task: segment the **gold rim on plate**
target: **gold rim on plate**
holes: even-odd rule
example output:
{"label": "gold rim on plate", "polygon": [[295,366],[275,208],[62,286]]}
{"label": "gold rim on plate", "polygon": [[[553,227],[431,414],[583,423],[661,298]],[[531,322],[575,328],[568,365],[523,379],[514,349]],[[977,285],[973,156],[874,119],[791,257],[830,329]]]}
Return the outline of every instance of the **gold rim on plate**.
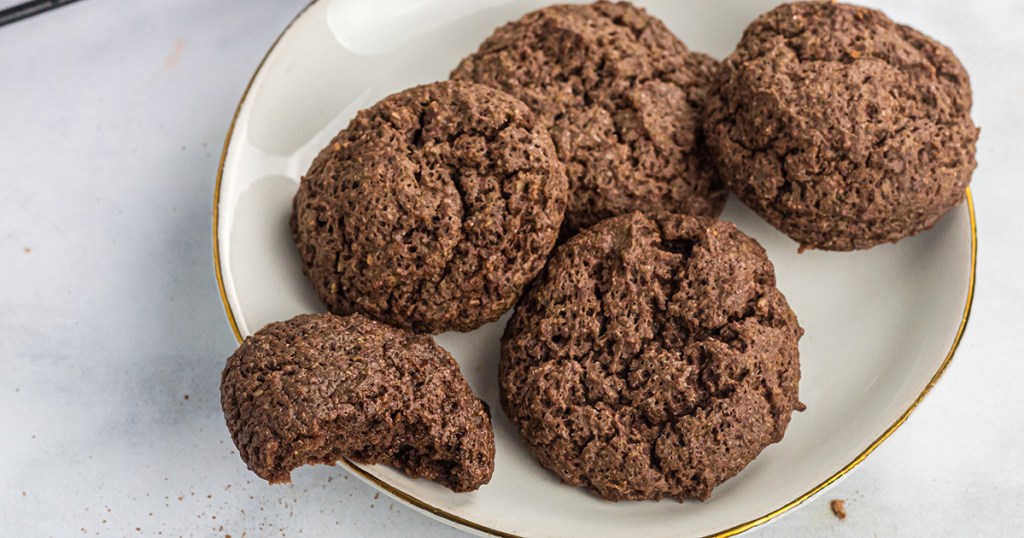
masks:
{"label": "gold rim on plate", "polygon": [[[971,250],[970,269],[966,302],[960,323],[951,347],[943,361],[924,389],[894,423],[848,464],[827,479],[795,499],[763,516],[710,535],[706,538],[723,538],[737,535],[767,522],[795,508],[824,490],[846,475],[858,465],[901,426],[936,384],[949,365],[960,343],[970,316],[974,293],[978,244],[974,203],[970,188],[966,188],[966,199],[970,224]],[[255,80],[268,58],[291,27],[317,0],[312,0],[289,23],[264,55],[247,85],[233,115],[223,147],[218,167],[213,198],[212,235],[214,269],[220,296],[229,323],[236,339],[240,344],[243,339],[228,299],[224,284],[220,259],[218,233],[220,193],[225,162],[237,119]],[[394,497],[434,516],[468,528],[495,536],[510,538],[520,538],[516,535],[494,529],[447,512],[385,482],[346,458],[341,463],[352,472]]]}

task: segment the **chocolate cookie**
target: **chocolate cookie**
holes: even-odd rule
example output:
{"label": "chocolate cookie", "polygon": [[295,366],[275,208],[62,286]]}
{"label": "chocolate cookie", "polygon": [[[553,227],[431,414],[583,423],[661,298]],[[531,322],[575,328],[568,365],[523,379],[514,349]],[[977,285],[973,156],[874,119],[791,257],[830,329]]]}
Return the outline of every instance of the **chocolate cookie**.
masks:
{"label": "chocolate cookie", "polygon": [[971,90],[967,74],[950,50],[912,28],[896,24],[878,11],[844,4],[817,2],[782,5],[759,17],[746,30],[736,50],[725,60],[718,87],[708,99],[705,131],[720,174],[732,192],[765,219],[805,247],[833,250],[865,249],[883,242],[893,242],[931,227],[947,211],[961,202],[975,166],[975,145],[979,132],[970,118]]}
{"label": "chocolate cookie", "polygon": [[322,150],[303,179],[294,200],[292,227],[305,272],[330,310],[339,314],[359,312],[399,327],[436,333],[451,330],[468,331],[497,318],[512,306],[524,287],[542,267],[557,238],[567,199],[566,177],[546,129],[523,103],[490,87],[464,82],[441,82],[399,92],[362,111]]}
{"label": "chocolate cookie", "polygon": [[711,57],[689,51],[660,21],[628,3],[599,2],[591,5],[555,5],[529,14],[496,30],[474,54],[463,60],[451,75],[453,79],[471,80],[499,88],[519,98],[537,112],[548,127],[569,177],[570,195],[564,226],[566,236],[608,217],[638,210],[651,212],[666,211],[717,217],[725,203],[725,194],[706,155],[700,121],[706,91],[718,66]]}
{"label": "chocolate cookie", "polygon": [[270,324],[246,339],[227,362],[221,381],[221,399],[227,426],[244,462],[259,476],[273,483],[290,481],[290,472],[301,465],[321,463],[332,465],[342,457],[365,463],[393,465],[412,477],[432,479],[458,492],[474,490],[491,480],[495,451],[493,432],[486,406],[474,395],[453,358],[427,335],[417,336],[358,315],[340,317],[330,314],[309,314]]}
{"label": "chocolate cookie", "polygon": [[760,245],[728,223],[697,217],[664,214],[648,217],[635,213],[608,219],[584,231],[556,249],[548,265],[518,305],[503,337],[499,381],[503,408],[541,464],[569,484],[588,488],[608,500],[708,497],[715,486],[739,472],[769,444],[780,440],[798,403],[799,363],[798,340],[803,330],[776,285],[773,267]]}

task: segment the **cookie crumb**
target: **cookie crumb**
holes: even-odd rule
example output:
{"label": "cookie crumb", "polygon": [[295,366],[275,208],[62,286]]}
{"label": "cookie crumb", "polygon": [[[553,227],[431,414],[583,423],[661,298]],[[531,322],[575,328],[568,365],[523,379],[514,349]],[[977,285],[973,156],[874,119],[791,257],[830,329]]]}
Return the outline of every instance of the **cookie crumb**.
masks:
{"label": "cookie crumb", "polygon": [[32,248],[30,247],[25,246],[23,249],[24,253],[28,254],[32,252]]}
{"label": "cookie crumb", "polygon": [[185,399],[186,401],[190,399],[190,396],[188,394],[184,394],[183,399],[184,397],[184,401]]}
{"label": "cookie crumb", "polygon": [[844,500],[838,499],[833,499],[830,504],[831,510],[836,517],[841,521],[845,519],[847,515],[845,509],[845,504]]}

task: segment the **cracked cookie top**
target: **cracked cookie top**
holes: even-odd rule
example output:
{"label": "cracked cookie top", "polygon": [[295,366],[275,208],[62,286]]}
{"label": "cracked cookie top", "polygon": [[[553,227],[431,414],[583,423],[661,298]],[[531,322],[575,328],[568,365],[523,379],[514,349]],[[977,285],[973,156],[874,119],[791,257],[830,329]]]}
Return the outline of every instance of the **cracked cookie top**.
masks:
{"label": "cracked cookie top", "polygon": [[767,445],[780,440],[798,403],[799,363],[798,340],[803,330],[776,285],[773,267],[760,245],[727,222],[681,215],[632,213],[603,221],[577,235],[555,251],[549,263],[519,303],[503,337],[499,377],[502,407],[541,464],[569,484],[586,487],[609,500],[708,497],[715,486],[739,472]]}
{"label": "cracked cookie top", "polygon": [[627,3],[599,2],[587,5],[557,5],[538,10],[497,29],[475,53],[463,60],[451,75],[453,79],[476,81],[502,90],[525,101],[549,129],[569,178],[570,194],[563,232],[568,236],[605,218],[638,210],[650,212],[665,211],[717,217],[725,202],[725,194],[706,155],[700,121],[706,92],[718,63],[706,55],[691,52],[658,19]]}
{"label": "cracked cookie top", "polygon": [[343,456],[364,463],[393,465],[414,478],[423,477],[440,483],[456,491],[471,491],[488,482],[494,469],[494,436],[486,406],[476,398],[453,358],[427,335],[415,335],[359,315],[342,317],[324,313],[301,315],[287,321],[271,323],[248,338],[228,360],[222,375],[221,400],[227,425],[242,460],[259,476],[273,483],[289,481],[291,471],[301,465],[321,463],[333,465]]}
{"label": "cracked cookie top", "polygon": [[967,73],[950,50],[912,28],[896,24],[878,11],[829,1],[786,4],[765,13],[748,26],[736,50],[724,62],[717,86],[708,98],[705,125],[709,147],[728,188],[765,219],[805,247],[833,250],[860,249],[898,240],[931,227],[947,211],[961,202],[975,166],[975,144],[979,134],[970,117],[971,91]]}
{"label": "cracked cookie top", "polygon": [[360,312],[393,325],[433,333],[454,330],[466,331],[495,320],[512,306],[524,286],[541,270],[556,240],[566,204],[566,177],[547,131],[523,103],[489,87],[466,82],[442,82],[411,88],[388,97],[357,115],[315,159],[296,194],[291,225],[306,274],[331,311],[340,314]]}

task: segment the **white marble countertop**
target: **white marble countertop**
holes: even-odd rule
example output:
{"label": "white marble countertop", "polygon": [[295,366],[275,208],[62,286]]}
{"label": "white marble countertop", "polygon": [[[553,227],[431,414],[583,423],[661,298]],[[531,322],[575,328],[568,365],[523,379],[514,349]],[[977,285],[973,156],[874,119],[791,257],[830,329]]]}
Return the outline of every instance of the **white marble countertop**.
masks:
{"label": "white marble countertop", "polygon": [[[222,143],[237,100],[263,53],[306,0],[89,0],[0,29],[0,518],[5,536],[457,536],[462,534],[387,499],[338,468],[296,473],[294,485],[269,488],[244,468],[227,434],[219,404],[219,372],[235,344],[225,319],[212,270],[210,225],[213,184]],[[973,186],[980,233],[976,301],[967,333],[946,376],[909,421],[848,478],[821,498],[751,535],[760,536],[844,536],[1019,535],[1024,524],[1024,355],[1014,337],[1024,328],[1022,262],[1024,139],[1024,3],[1009,0],[980,3],[908,0],[883,4],[893,18],[911,23],[952,46],[970,72],[975,96],[974,119],[983,128]],[[840,523],[828,509],[829,499],[845,498],[849,517]]]}

